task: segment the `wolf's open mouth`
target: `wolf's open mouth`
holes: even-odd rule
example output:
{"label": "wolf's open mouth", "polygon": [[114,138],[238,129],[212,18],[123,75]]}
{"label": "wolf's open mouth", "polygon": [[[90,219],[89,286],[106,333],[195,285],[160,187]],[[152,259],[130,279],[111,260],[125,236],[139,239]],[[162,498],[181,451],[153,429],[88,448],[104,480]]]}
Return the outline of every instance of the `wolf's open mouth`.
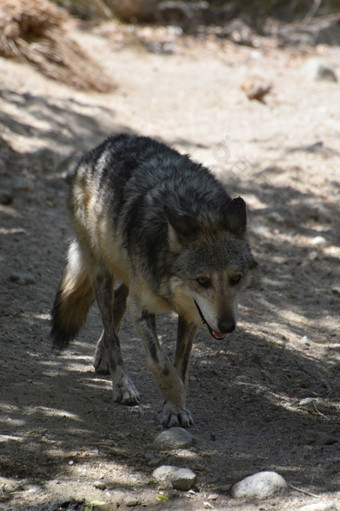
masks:
{"label": "wolf's open mouth", "polygon": [[227,334],[216,331],[212,329],[205,319],[203,314],[196,301],[194,299],[194,302],[199,313],[203,323],[206,324],[209,331],[212,336],[213,337],[217,340],[221,340],[225,338]]}

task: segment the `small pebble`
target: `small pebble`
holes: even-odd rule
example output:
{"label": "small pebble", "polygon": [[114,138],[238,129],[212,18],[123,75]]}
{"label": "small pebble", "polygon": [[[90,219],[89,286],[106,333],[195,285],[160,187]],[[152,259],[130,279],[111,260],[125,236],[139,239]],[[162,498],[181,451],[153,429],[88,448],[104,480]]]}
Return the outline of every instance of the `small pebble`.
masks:
{"label": "small pebble", "polygon": [[308,254],[308,259],[312,261],[318,260],[319,259],[319,255],[317,251],[313,251]]}
{"label": "small pebble", "polygon": [[101,490],[105,490],[107,487],[107,485],[102,481],[97,481],[94,483],[94,487]]}
{"label": "small pebble", "polygon": [[162,431],[155,439],[153,443],[154,446],[160,449],[175,449],[186,448],[192,446],[194,442],[194,438],[187,430],[178,427],[174,427],[167,430]]}
{"label": "small pebble", "polygon": [[304,66],[304,73],[312,79],[317,80],[324,80],[334,82],[338,81],[334,66],[328,62],[324,60],[317,58],[310,58]]}
{"label": "small pebble", "polygon": [[319,246],[325,245],[327,242],[327,240],[322,236],[315,236],[311,241],[312,245]]}
{"label": "small pebble", "polygon": [[132,496],[130,498],[129,496],[124,499],[124,504],[128,507],[134,507],[139,505],[140,503],[140,502],[137,498]]}
{"label": "small pebble", "polygon": [[204,501],[203,504],[204,509],[214,509],[214,506],[210,503],[208,501]]}
{"label": "small pebble", "polygon": [[308,337],[307,336],[303,336],[300,341],[301,341],[301,343],[307,346],[310,346],[310,341]]}

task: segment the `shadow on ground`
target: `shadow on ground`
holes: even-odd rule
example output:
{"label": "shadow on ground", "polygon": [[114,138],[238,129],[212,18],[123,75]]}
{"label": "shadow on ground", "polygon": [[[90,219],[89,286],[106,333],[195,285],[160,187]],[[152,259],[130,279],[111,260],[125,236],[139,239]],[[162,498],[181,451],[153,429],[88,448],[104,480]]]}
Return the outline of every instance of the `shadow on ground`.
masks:
{"label": "shadow on ground", "polygon": [[[128,130],[113,123],[113,113],[73,101],[2,91],[0,97],[6,107],[0,114],[0,120],[7,130],[1,141],[1,171],[12,201],[1,206],[2,238],[1,301],[2,343],[0,404],[2,409],[0,469],[2,476],[18,481],[17,491],[26,483],[49,491],[50,480],[85,479],[87,465],[96,473],[105,473],[106,488],[133,491],[147,489],[154,465],[164,463],[190,466],[199,471],[197,487],[203,491],[229,485],[246,475],[262,469],[276,469],[290,482],[320,493],[338,489],[339,410],[336,400],[339,390],[339,368],[336,363],[336,336],[339,299],[334,287],[339,270],[337,258],[326,247],[339,246],[336,205],[332,197],[323,197],[276,184],[272,174],[284,171],[258,169],[255,179],[234,182],[240,195],[255,196],[262,206],[251,210],[251,242],[259,266],[242,303],[239,328],[224,344],[211,339],[205,329],[199,332],[193,353],[190,383],[189,405],[196,421],[193,431],[198,443],[192,450],[156,452],[151,445],[157,433],[161,403],[147,369],[142,349],[128,321],[124,320],[122,334],[127,365],[142,395],[141,407],[126,408],[112,402],[109,380],[95,375],[91,365],[94,343],[100,332],[100,320],[95,309],[76,343],[61,357],[51,353],[48,338],[50,309],[63,265],[63,257],[69,232],[65,209],[69,154],[79,153],[94,145],[112,131]],[[171,355],[174,351],[173,336],[175,318],[160,319],[160,331]],[[8,145],[12,134],[23,138],[23,151],[15,151]],[[326,244],[312,246],[311,242],[321,231]]]}

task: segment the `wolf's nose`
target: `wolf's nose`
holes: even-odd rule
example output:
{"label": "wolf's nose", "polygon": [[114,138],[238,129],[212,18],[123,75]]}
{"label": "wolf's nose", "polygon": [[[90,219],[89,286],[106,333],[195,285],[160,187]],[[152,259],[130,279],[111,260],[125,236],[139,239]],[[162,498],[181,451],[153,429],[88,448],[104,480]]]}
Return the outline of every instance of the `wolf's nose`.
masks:
{"label": "wolf's nose", "polygon": [[218,322],[218,327],[220,332],[223,333],[230,333],[234,331],[236,326],[235,323],[234,319],[228,318],[224,318]]}

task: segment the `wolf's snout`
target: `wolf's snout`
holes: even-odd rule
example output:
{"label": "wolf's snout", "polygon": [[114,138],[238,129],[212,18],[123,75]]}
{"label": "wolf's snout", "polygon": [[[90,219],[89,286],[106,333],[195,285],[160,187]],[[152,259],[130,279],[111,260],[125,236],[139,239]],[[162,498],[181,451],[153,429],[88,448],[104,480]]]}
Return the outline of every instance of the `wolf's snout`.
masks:
{"label": "wolf's snout", "polygon": [[223,333],[230,333],[234,331],[236,326],[235,321],[233,318],[228,317],[221,319],[218,323],[218,327],[220,332]]}

